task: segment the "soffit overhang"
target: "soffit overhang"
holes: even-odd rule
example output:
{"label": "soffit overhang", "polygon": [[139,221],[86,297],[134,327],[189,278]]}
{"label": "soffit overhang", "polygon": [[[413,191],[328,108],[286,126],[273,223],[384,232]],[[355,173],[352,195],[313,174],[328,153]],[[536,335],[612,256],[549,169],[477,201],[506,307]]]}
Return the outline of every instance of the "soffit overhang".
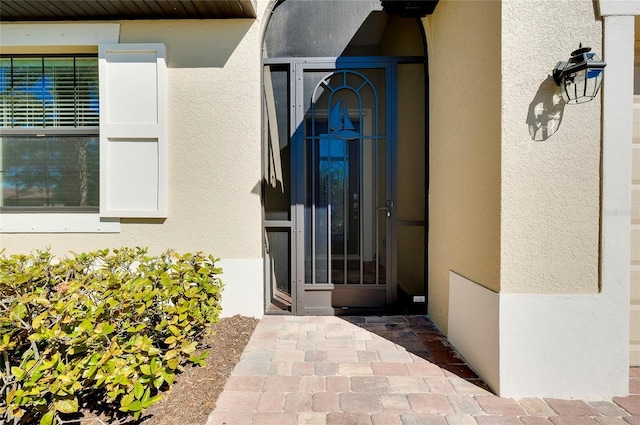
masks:
{"label": "soffit overhang", "polygon": [[201,19],[224,18],[256,18],[256,0],[103,0],[0,0],[0,21],[8,22],[15,21],[76,21],[109,20],[154,19]]}

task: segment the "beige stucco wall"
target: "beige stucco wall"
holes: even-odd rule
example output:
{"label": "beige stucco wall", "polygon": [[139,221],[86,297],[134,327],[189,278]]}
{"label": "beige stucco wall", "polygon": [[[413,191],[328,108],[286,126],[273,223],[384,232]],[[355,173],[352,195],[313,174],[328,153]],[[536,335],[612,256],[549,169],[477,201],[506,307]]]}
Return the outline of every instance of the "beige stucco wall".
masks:
{"label": "beige stucco wall", "polygon": [[[593,293],[598,291],[600,172],[600,99],[584,104],[563,106],[550,74],[557,61],[566,60],[580,41],[602,57],[602,23],[595,18],[594,3],[590,0],[502,0],[502,154],[501,263],[501,292],[549,294],[560,293]],[[547,139],[542,131],[534,132],[537,140],[532,140],[529,126],[548,125]],[[554,123],[554,116],[562,119],[554,134]]]}
{"label": "beige stucco wall", "polygon": [[441,0],[433,15],[424,20],[429,48],[430,122],[429,253],[429,313],[441,329],[446,332],[449,290],[449,270],[495,291],[500,290],[500,192],[501,170],[500,156],[501,70],[501,4],[497,1],[467,1]]}
{"label": "beige stucco wall", "polygon": [[[633,17],[617,15],[640,13],[637,2],[598,1],[538,1],[502,0],[502,142],[501,293],[495,294],[458,276],[452,277],[449,335],[453,343],[479,375],[503,397],[602,398],[628,394],[629,208],[631,105]],[[605,50],[606,69],[602,97],[588,104],[566,107],[553,99],[557,91],[548,77],[556,61],[565,59],[579,41],[590,44],[598,54]],[[604,28],[595,18],[593,7],[599,4],[601,11],[607,9]],[[597,293],[599,272],[602,280],[601,291]]]}
{"label": "beige stucco wall", "polygon": [[170,248],[182,251],[202,250],[224,259],[261,259],[261,219],[260,196],[261,162],[260,51],[261,29],[259,20],[181,20],[175,21],[120,21],[120,43],[158,42],[167,45],[168,85],[168,114],[169,212],[166,221],[122,221],[120,234],[0,234],[0,246],[11,252],[27,252],[35,248],[50,246],[53,251],[61,254],[71,250],[78,252],[106,247],[133,246],[148,246],[154,253]]}
{"label": "beige stucco wall", "polygon": [[430,94],[430,161],[429,312],[440,326],[445,330],[448,304],[448,272],[452,271],[493,291],[504,293],[593,293],[598,291],[600,184],[600,101],[565,108],[550,74],[557,61],[566,59],[580,41],[602,55],[602,24],[596,19],[591,0],[481,1],[459,1],[443,0],[425,23],[429,48]]}

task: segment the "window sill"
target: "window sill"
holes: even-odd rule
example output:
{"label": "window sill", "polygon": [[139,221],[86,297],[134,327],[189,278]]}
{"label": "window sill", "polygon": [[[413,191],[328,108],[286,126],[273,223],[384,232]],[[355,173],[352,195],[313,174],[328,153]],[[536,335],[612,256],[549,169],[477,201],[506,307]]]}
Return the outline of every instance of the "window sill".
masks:
{"label": "window sill", "polygon": [[50,213],[20,213],[4,214],[0,213],[0,233],[120,233],[120,222],[118,218],[105,218],[96,213]]}

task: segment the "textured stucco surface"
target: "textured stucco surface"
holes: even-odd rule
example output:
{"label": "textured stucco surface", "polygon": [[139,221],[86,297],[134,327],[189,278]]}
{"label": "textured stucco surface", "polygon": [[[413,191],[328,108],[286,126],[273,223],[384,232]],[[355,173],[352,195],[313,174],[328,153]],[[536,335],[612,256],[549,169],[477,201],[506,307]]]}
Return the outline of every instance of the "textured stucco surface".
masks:
{"label": "textured stucco surface", "polygon": [[429,311],[435,323],[446,332],[449,291],[449,271],[454,272],[495,291],[499,291],[500,275],[500,104],[501,14],[500,1],[463,1],[443,0],[438,5],[434,14],[425,20],[429,53],[430,93],[429,273]]}
{"label": "textured stucco surface", "polygon": [[[597,293],[599,289],[600,173],[600,100],[565,108],[550,74],[557,61],[567,59],[580,42],[602,55],[602,23],[595,17],[594,4],[590,0],[534,1],[505,0],[501,2],[461,2],[444,0],[438,6],[434,14],[426,20],[430,74],[430,156],[429,311],[438,325],[446,329],[449,270],[496,292],[547,294]],[[548,19],[551,9],[555,19]]]}
{"label": "textured stucco surface", "polygon": [[259,184],[261,176],[260,87],[260,22],[256,20],[180,20],[176,21],[120,21],[120,43],[158,42],[167,45],[168,87],[168,105],[169,211],[167,220],[123,220],[119,234],[1,234],[0,245],[9,252],[27,252],[35,248],[51,247],[52,251],[62,254],[70,250],[83,251],[106,247],[133,246],[148,246],[154,253],[170,248],[182,251],[201,250],[222,258],[233,259],[261,258],[261,216]]}
{"label": "textured stucco surface", "polygon": [[[450,324],[451,335],[463,339],[454,343],[475,369],[505,397],[598,398],[628,394],[629,310],[629,221],[627,213],[629,202],[632,74],[633,54],[633,17],[607,16],[603,25],[595,18],[591,1],[529,2],[503,0],[502,215],[501,292],[493,294],[470,281],[452,280],[451,312],[455,315]],[[552,54],[563,58],[558,46],[571,43],[575,38],[589,44],[598,52],[605,51],[604,59],[608,64],[601,98],[588,104],[568,107],[552,102],[556,89],[545,80],[552,67],[545,68],[539,63]],[[498,346],[499,369],[494,368],[495,355],[484,347],[479,351],[473,343],[480,339]],[[565,27],[561,30],[542,17],[551,9]],[[530,39],[555,41],[552,47],[526,45]],[[533,92],[529,112],[522,95]],[[469,292],[479,290],[487,293],[469,300]],[[598,292],[598,274],[603,282]],[[600,45],[604,29],[604,46]]]}
{"label": "textured stucco surface", "polygon": [[[600,177],[601,105],[600,98],[585,104],[564,106],[550,74],[557,61],[566,60],[581,41],[602,57],[602,22],[595,17],[594,4],[591,0],[538,0],[532,1],[502,0],[502,144],[501,275],[500,292],[549,294],[558,293],[594,293],[598,291]],[[536,141],[531,138],[530,127],[548,124],[548,132],[535,131]]]}

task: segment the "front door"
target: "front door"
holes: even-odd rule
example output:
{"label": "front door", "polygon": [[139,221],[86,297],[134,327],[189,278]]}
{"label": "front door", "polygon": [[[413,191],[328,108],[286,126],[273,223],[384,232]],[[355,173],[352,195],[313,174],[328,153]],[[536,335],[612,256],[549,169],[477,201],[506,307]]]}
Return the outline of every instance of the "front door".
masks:
{"label": "front door", "polygon": [[296,221],[298,253],[296,267],[296,309],[299,314],[333,314],[363,309],[381,309],[391,304],[394,298],[392,249],[392,162],[394,146],[387,98],[390,94],[389,63],[373,62],[334,65],[318,62],[297,64],[295,73],[303,77],[294,81],[297,98],[294,121],[296,125],[293,142],[298,148],[298,177]]}
{"label": "front door", "polygon": [[[273,187],[267,187],[265,195],[265,272],[270,299],[266,306],[267,310],[285,310],[297,314],[334,314],[391,307],[396,297],[393,241],[394,169],[395,147],[392,104],[395,95],[394,72],[395,62],[383,58],[322,60],[309,58],[265,64],[265,97],[267,172],[272,178]],[[280,213],[271,213],[272,205],[279,202]],[[289,255],[286,264],[282,259],[287,250]],[[288,212],[284,208],[287,203],[292,207]]]}

